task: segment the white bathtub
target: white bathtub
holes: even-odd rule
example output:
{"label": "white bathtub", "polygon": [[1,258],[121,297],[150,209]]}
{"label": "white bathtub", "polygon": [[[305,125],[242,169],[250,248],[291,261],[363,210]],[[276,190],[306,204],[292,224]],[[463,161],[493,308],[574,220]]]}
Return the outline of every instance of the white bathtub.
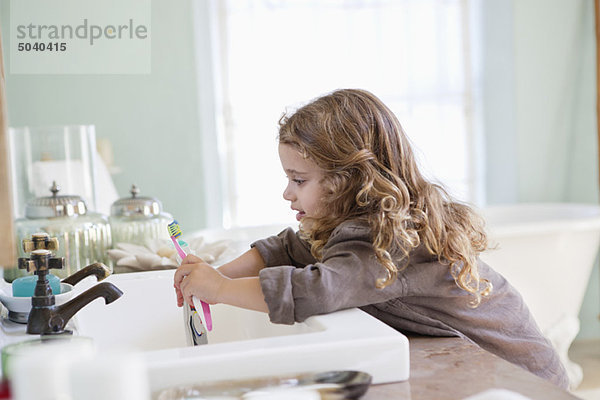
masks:
{"label": "white bathtub", "polygon": [[581,382],[582,376],[582,369],[568,359],[568,350],[579,329],[579,321],[578,316],[600,243],[600,207],[595,205],[571,204],[518,204],[483,208],[482,213],[486,220],[492,248],[496,243],[497,248],[488,250],[480,257],[497,271],[507,278],[510,283],[519,290],[542,331],[552,341],[568,371],[572,387],[576,387]]}

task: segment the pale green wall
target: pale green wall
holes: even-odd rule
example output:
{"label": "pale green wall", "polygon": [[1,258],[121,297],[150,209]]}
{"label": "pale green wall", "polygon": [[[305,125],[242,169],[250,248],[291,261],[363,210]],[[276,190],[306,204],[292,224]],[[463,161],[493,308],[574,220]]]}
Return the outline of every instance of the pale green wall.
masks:
{"label": "pale green wall", "polygon": [[[592,0],[483,0],[484,15],[488,23],[485,27],[484,54],[485,63],[484,74],[485,123],[487,147],[487,200],[488,204],[519,202],[569,202],[598,203],[598,187],[595,91],[595,44]],[[581,324],[580,338],[600,338],[600,301],[598,267],[596,266],[591,278],[580,316]],[[564,279],[569,279],[566,269]]]}
{"label": "pale green wall", "polygon": [[[135,182],[141,189],[143,194],[160,198],[165,209],[173,214],[187,231],[205,226],[205,214],[201,174],[202,169],[201,140],[199,129],[198,106],[192,20],[192,8],[190,0],[163,1],[153,0],[152,5],[152,21],[151,25],[152,55],[151,75],[16,75],[7,70],[6,83],[8,102],[9,126],[21,126],[83,124],[95,124],[97,137],[109,139],[113,143],[115,164],[124,171],[112,177],[121,196],[128,195],[129,186]],[[9,0],[0,0],[0,10],[4,49],[8,48]],[[9,61],[5,50],[5,60]]]}
{"label": "pale green wall", "polygon": [[513,203],[518,201],[518,179],[519,165],[517,157],[517,142],[515,93],[516,89],[515,64],[514,12],[511,1],[501,0],[481,0],[483,19],[481,26],[484,32],[482,43],[483,74],[482,85],[484,103],[483,108],[484,131],[486,152],[485,158],[486,172],[486,202],[491,204],[500,203]]}
{"label": "pale green wall", "polygon": [[518,158],[521,166],[519,176],[519,200],[524,201],[579,201],[596,202],[598,197],[595,124],[594,33],[592,0],[519,0],[515,2],[515,52]]}

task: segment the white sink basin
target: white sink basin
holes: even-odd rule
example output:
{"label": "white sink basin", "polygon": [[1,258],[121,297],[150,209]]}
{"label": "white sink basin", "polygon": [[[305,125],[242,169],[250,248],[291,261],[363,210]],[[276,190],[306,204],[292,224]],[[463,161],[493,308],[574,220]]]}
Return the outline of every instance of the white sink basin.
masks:
{"label": "white sink basin", "polygon": [[271,324],[266,314],[223,305],[212,305],[213,330],[208,333],[208,345],[192,347],[186,346],[182,309],[177,307],[173,283],[173,270],[114,275],[107,278],[124,292],[123,297],[106,306],[103,299],[97,299],[82,309],[75,317],[77,334],[92,337],[100,351],[139,351],[147,364],[152,391],[176,385],[228,379],[241,379],[283,374],[337,370],[360,370],[373,375],[373,383],[395,382],[409,379],[409,350],[407,337],[358,309],[350,309],[326,315],[316,316],[291,326]]}

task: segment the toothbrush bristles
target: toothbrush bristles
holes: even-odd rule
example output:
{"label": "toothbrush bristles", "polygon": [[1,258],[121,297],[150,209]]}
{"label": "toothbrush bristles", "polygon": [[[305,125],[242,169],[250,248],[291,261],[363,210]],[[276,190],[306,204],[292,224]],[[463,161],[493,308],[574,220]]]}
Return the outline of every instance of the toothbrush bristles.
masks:
{"label": "toothbrush bristles", "polygon": [[172,222],[168,224],[168,229],[170,236],[177,238],[178,237],[182,235],[182,232],[177,220],[173,220]]}

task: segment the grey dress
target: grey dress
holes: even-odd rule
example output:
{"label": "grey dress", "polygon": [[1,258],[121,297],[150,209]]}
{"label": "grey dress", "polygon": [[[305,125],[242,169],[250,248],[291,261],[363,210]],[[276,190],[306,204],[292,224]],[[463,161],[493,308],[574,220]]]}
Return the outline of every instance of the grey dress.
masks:
{"label": "grey dress", "polygon": [[468,302],[474,297],[457,286],[447,266],[438,262],[437,258],[420,247],[410,254],[409,265],[398,273],[398,280],[382,290],[375,287],[376,279],[384,276],[384,268],[377,262],[370,238],[370,230],[366,224],[356,221],[346,221],[336,228],[324,248],[322,260],[318,262],[311,254],[309,244],[290,228],[277,235],[256,242],[251,245],[258,250],[267,265],[261,270],[259,276],[272,323],[289,324],[303,321],[310,316],[355,307],[359,308],[401,332],[435,336],[457,336],[472,341],[484,349],[551,381],[563,388],[568,388],[568,377],[553,347],[540,331],[522,298],[506,279],[483,262],[479,262],[480,276],[493,282],[493,292],[476,308],[469,307]]}

